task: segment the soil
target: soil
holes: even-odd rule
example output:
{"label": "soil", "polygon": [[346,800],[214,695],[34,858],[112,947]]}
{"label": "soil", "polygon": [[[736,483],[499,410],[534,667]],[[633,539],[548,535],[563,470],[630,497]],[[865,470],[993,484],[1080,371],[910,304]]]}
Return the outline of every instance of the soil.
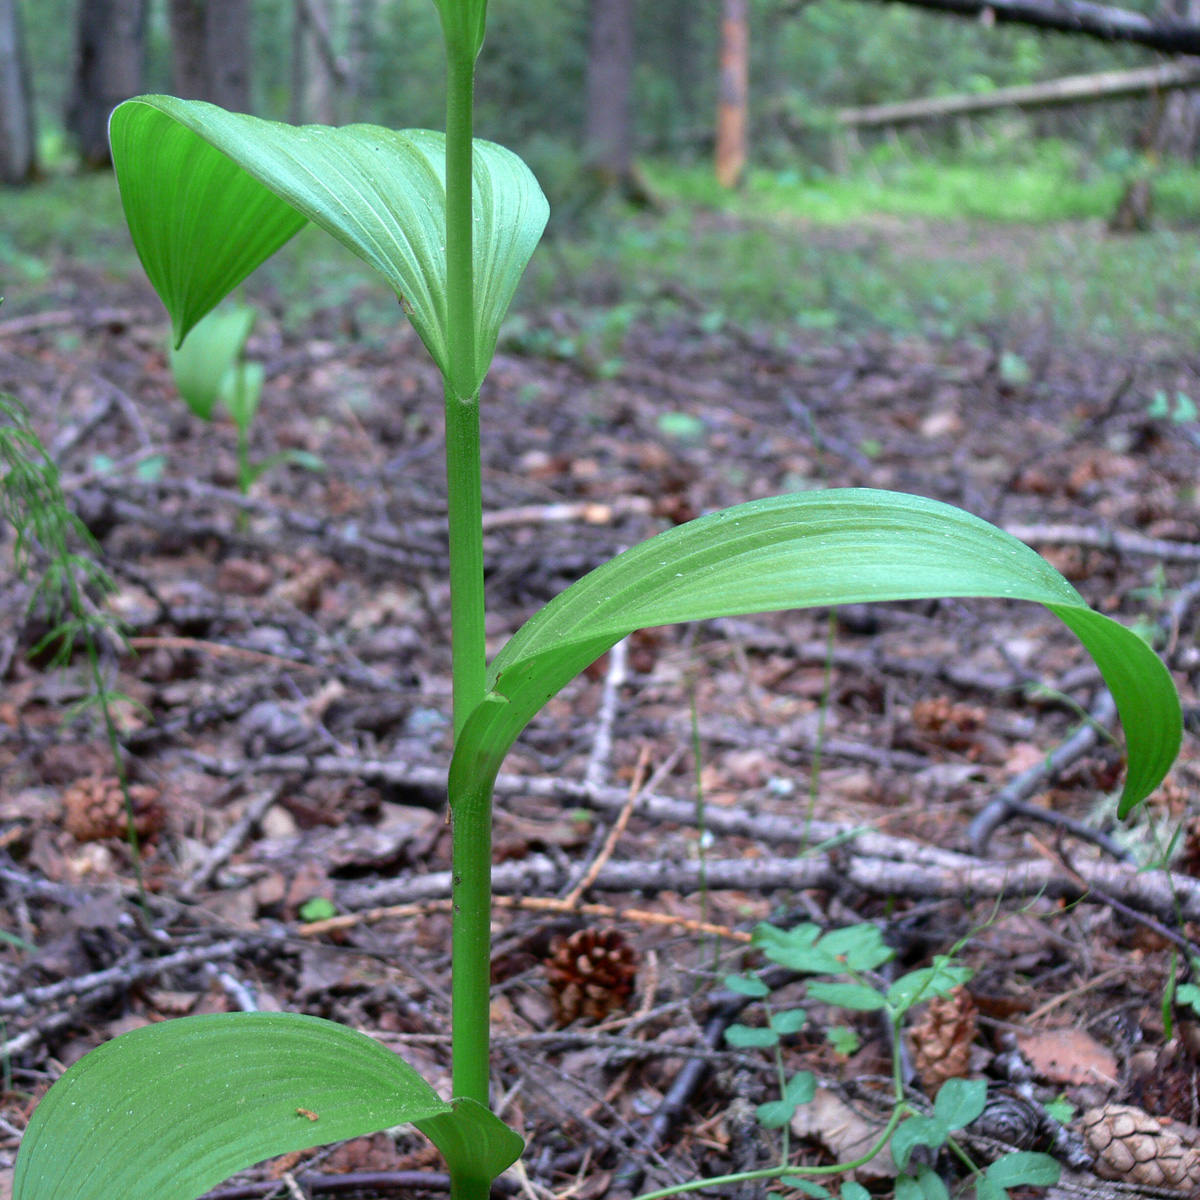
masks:
{"label": "soil", "polygon": [[[105,648],[128,772],[143,798],[144,915],[120,815],[101,811],[114,767],[91,715],[69,716],[89,687],[82,659],[57,669],[34,650],[47,629],[11,570],[5,575],[0,680],[0,976],[9,999],[0,1145],[9,1165],[34,1104],[59,1074],[108,1037],[168,1017],[252,1007],[330,1017],[380,1037],[444,1091],[449,1085],[448,831],[442,814],[451,736],[441,381],[410,329],[360,337],[349,314],[323,312],[301,337],[263,317],[248,350],[267,370],[254,454],[297,448],[322,458],[323,473],[281,465],[240,496],[229,421],[199,422],[175,396],[165,355],[166,319],[150,292],[81,273],[63,281],[54,319],[0,321],[0,386],[22,401],[56,457],[71,504],[98,541],[128,643]],[[641,632],[628,641],[623,681],[608,655],[550,702],[508,757],[494,821],[497,875],[519,899],[495,910],[493,1096],[526,1140],[524,1194],[593,1200],[771,1163],[778,1136],[755,1122],[752,1106],[775,1097],[772,1055],[706,1038],[724,975],[764,964],[746,937],[757,923],[878,924],[906,970],[951,952],[970,969],[971,1020],[913,1010],[917,1052],[951,1028],[963,1070],[1044,1102],[1060,1096],[1078,1111],[1123,1103],[1183,1130],[1196,1123],[1197,1013],[1163,1004],[1200,934],[1186,918],[1069,892],[1093,864],[1173,864],[1181,889],[1200,873],[1197,745],[1190,731],[1173,775],[1130,824],[1114,819],[1122,752],[1103,738],[1036,789],[988,842],[982,866],[1031,864],[1055,884],[1036,894],[972,895],[961,883],[971,818],[1068,738],[1098,701],[1097,676],[1076,641],[1040,607],[954,600],[773,614]],[[685,316],[629,332],[616,360],[498,355],[482,396],[489,651],[494,652],[541,604],[624,547],[716,507],[786,491],[856,485],[922,493],[1022,530],[1097,608],[1160,637],[1191,721],[1199,662],[1193,613],[1200,427],[1170,398],[1196,394],[1200,359],[1134,360],[1032,339],[941,342],[705,328]],[[444,1187],[436,1154],[411,1130],[289,1156],[234,1181],[328,1190],[331,1175],[374,1172],[361,1191]],[[784,1041],[787,1070],[811,1069],[840,1103],[870,1104],[870,1080],[891,1071],[878,1016],[810,1004],[810,1024]],[[563,938],[626,946],[637,975],[558,1034]],[[1161,543],[1158,553],[1116,553],[1045,533],[1050,525],[1137,532]],[[872,830],[896,848],[870,887],[847,866]],[[842,1146],[818,1120],[797,1141],[805,1162],[834,1161]],[[812,885],[780,883],[781,863],[834,865]],[[954,877],[928,894],[899,872],[923,862]],[[549,310],[530,320],[567,338],[571,315]],[[572,903],[563,902],[599,858],[607,872]],[[636,798],[620,836],[606,847],[628,793]],[[155,970],[155,959],[194,950],[184,966]],[[1053,820],[1082,822],[1103,844]]]}

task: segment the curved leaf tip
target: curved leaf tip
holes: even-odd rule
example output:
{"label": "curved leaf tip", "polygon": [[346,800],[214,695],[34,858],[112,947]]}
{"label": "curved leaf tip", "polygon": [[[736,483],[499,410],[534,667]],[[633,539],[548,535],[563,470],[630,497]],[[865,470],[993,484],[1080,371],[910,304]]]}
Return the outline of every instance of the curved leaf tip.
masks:
{"label": "curved leaf tip", "polygon": [[1125,730],[1129,764],[1120,806],[1122,816],[1158,786],[1180,749],[1182,710],[1169,672],[1137,633],[1088,608],[1074,588],[1039,554],[1012,536],[963,510],[918,496],[867,489],[833,489],[752,501],[669,530],[617,556],[568,588],[515,633],[488,668],[489,695],[466,722],[451,764],[451,794],[476,794],[489,788],[510,746],[547,699],[627,633],[649,626],[786,609],[873,601],[951,597],[992,597],[1033,601],[1045,605],[1071,628],[1094,658],[1112,692]]}

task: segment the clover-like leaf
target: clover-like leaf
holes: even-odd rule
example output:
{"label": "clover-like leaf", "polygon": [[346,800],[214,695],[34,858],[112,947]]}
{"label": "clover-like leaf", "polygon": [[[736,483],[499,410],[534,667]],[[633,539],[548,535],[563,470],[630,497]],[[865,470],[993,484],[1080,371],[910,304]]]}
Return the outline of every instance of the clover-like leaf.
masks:
{"label": "clover-like leaf", "polygon": [[946,1081],[938,1092],[934,1106],[935,1116],[951,1131],[963,1128],[980,1116],[986,1103],[987,1085],[985,1080],[972,1080],[953,1078]]}
{"label": "clover-like leaf", "polygon": [[[447,370],[444,135],[419,129],[399,132],[369,125],[295,127],[168,96],[142,96],[119,105],[109,121],[113,158],[129,228],[143,266],[171,316],[177,346],[198,320],[311,219],[378,271],[399,296],[415,327],[443,373]],[[549,207],[533,175],[516,155],[490,142],[474,142],[473,236],[476,361],[472,387],[477,389],[492,359],[500,324],[521,275],[545,225]],[[483,6],[446,0],[455,8]]]}
{"label": "clover-like leaf", "polygon": [[806,993],[808,999],[856,1011],[874,1011],[886,1007],[886,1002],[883,995],[872,988],[863,984],[814,981],[807,983]]}

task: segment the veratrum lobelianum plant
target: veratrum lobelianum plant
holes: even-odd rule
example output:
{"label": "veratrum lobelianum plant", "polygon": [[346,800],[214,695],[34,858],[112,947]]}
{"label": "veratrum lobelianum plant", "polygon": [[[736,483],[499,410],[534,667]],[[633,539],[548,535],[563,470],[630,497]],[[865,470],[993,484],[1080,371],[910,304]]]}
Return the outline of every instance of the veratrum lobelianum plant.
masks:
{"label": "veratrum lobelianum plant", "polygon": [[1148,646],[1130,630],[1086,607],[1076,590],[1033,550],[970,514],[918,496],[854,489],[787,495],[740,505],[670,530],[618,556],[566,590],[518,631],[489,666],[485,658],[478,389],[492,359],[501,320],[545,223],[548,206],[532,174],[514,154],[472,136],[473,68],[483,38],[486,0],[436,0],[445,36],[448,70],[446,134],[365,126],[296,128],[165,96],[136,97],[115,110],[109,132],[124,209],[140,259],[171,316],[176,344],[258,265],[311,220],[372,265],[393,288],[445,379],[455,746],[448,783],[454,855],[452,1100],[443,1100],[401,1059],[368,1037],[336,1024],[296,1014],[232,1014],[175,1019],[122,1035],[86,1056],[53,1085],[29,1122],[16,1165],[13,1200],[191,1200],[235,1171],[273,1155],[412,1122],[436,1143],[448,1163],[455,1200],[484,1200],[491,1180],[519,1157],[523,1142],[489,1111],[489,946],[492,785],[504,757],[530,718],[571,678],[635,628],[794,607],[947,596],[1003,597],[1042,602],[1080,637],[1100,667],[1124,723],[1129,761],[1120,810],[1124,815],[1158,785],[1179,749],[1182,713],[1170,676]]}

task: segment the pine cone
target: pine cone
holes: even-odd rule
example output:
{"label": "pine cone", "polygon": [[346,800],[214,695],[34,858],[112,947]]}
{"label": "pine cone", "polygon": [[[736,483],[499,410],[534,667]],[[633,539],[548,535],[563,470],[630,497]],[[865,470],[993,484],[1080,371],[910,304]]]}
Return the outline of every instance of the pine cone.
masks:
{"label": "pine cone", "polygon": [[976,1007],[969,993],[961,986],[944,997],[938,997],[930,1001],[923,1016],[910,1027],[909,1037],[914,1057],[914,1065],[923,1087],[929,1095],[933,1096],[948,1079],[964,1077],[968,1072],[971,1047],[976,1034]]}
{"label": "pine cone", "polygon": [[1141,1109],[1124,1105],[1109,1105],[1086,1111],[1080,1119],[1081,1132],[1088,1147],[1095,1155],[1093,1170],[1098,1177],[1149,1187],[1176,1188],[1194,1193],[1200,1186],[1200,1152]]}
{"label": "pine cone", "polygon": [[[128,826],[124,798],[119,780],[111,775],[95,774],[75,782],[64,794],[65,827],[78,842],[95,841],[111,837],[126,838]],[[146,784],[129,784],[129,790],[134,809],[136,831],[139,837],[146,838],[159,831],[164,824],[165,816],[159,789]]]}
{"label": "pine cone", "polygon": [[551,943],[551,953],[545,964],[558,1027],[565,1027],[580,1018],[597,1023],[610,1013],[625,1008],[633,991],[637,969],[637,956],[618,929],[581,929],[567,938],[557,937]]}
{"label": "pine cone", "polygon": [[946,697],[941,696],[917,701],[912,707],[912,719],[915,726],[948,749],[959,751],[969,749],[975,740],[974,735],[982,728],[986,720],[986,713],[983,709],[962,704],[955,704]]}

